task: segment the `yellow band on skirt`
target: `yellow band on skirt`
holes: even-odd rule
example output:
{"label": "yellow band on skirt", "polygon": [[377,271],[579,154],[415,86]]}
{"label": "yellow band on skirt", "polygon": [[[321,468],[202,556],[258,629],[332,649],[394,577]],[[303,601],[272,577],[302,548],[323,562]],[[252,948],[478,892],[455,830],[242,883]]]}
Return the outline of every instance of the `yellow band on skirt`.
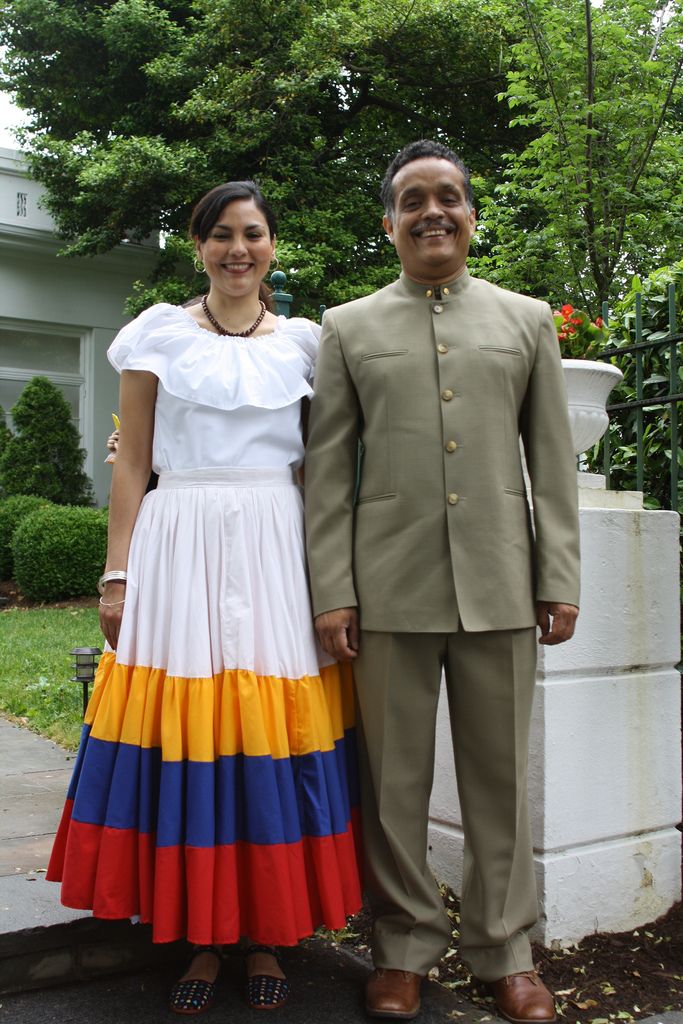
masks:
{"label": "yellow band on skirt", "polygon": [[334,749],[335,744],[354,723],[354,705],[351,676],[347,668],[334,665],[320,669],[320,676],[307,676],[294,680],[269,676],[258,676],[252,671],[236,669],[226,670],[212,678],[187,678],[167,676],[165,670],[116,664],[114,653],[104,653],[86,716],[93,738],[148,748],[161,748],[164,760],[214,761],[217,757],[242,753],[248,756],[268,755],[281,758]]}

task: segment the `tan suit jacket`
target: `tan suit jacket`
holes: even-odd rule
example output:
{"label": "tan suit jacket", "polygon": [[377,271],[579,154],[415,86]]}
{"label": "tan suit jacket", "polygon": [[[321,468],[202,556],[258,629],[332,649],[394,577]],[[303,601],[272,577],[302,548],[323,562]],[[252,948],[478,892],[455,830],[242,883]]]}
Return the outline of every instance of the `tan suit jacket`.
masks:
{"label": "tan suit jacket", "polygon": [[[470,631],[524,628],[536,624],[535,600],[579,604],[579,556],[576,467],[571,445],[565,390],[556,332],[548,305],[473,278],[466,272],[437,293],[405,276],[370,296],[325,312],[306,460],[307,539],[314,613],[358,605],[363,630],[445,632],[461,626]],[[535,538],[525,489],[519,443],[521,434],[531,481]],[[356,483],[359,440],[362,446],[359,487]]]}

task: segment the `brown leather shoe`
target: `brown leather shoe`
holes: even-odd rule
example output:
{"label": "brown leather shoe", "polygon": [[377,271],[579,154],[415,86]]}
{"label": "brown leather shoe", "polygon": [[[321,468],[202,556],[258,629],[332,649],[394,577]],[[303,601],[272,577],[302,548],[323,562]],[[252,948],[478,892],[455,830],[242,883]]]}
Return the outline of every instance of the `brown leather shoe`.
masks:
{"label": "brown leather shoe", "polygon": [[527,971],[506,976],[491,984],[491,988],[498,1012],[507,1020],[515,1024],[525,1024],[529,1022],[536,1024],[552,1024],[557,1020],[553,996],[542,982],[535,971]]}
{"label": "brown leather shoe", "polygon": [[422,977],[412,972],[392,969],[377,968],[373,971],[366,983],[366,1011],[369,1016],[409,1020],[415,1018],[420,1010],[420,989]]}

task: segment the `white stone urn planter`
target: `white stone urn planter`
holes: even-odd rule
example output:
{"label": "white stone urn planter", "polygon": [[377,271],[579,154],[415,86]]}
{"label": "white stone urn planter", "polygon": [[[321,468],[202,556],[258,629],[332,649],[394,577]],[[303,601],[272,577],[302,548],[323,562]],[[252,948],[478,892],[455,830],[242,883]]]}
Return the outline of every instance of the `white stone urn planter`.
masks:
{"label": "white stone urn planter", "polygon": [[609,394],[623,376],[622,371],[610,363],[599,361],[575,359],[562,359],[567,391],[571,431],[574,447],[574,453],[578,456],[593,446],[604,434],[608,426],[609,418],[605,408]]}

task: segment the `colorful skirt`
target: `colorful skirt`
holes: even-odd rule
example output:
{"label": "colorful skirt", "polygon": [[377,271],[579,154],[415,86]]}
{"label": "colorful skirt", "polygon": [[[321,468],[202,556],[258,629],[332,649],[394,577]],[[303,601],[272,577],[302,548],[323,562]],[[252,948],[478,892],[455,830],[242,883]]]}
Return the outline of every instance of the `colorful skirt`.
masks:
{"label": "colorful skirt", "polygon": [[125,603],[118,648],[103,654],[88,709],[81,744],[46,877],[62,883],[61,902],[107,919],[136,918],[151,925],[155,943],[184,938],[199,944],[231,944],[243,936],[265,944],[292,945],[321,925],[338,930],[360,906],[358,799],[352,682],[348,669],[330,662],[317,645],[312,624],[305,565],[301,493],[289,471],[225,469],[165,473],[142,504],[131,542]]}

